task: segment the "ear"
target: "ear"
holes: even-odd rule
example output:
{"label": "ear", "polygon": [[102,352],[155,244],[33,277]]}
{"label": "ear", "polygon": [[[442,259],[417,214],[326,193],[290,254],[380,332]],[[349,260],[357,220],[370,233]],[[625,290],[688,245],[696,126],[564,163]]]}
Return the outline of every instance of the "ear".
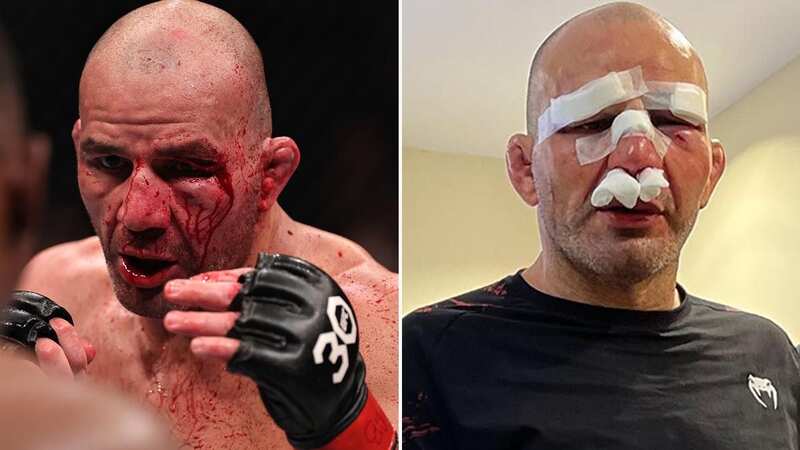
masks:
{"label": "ear", "polygon": [[703,191],[701,199],[700,208],[704,208],[707,204],[716,186],[724,171],[726,164],[726,158],[724,149],[722,143],[717,139],[711,139],[711,171]]}
{"label": "ear", "polygon": [[535,206],[539,203],[538,195],[535,189],[534,179],[532,169],[532,159],[533,141],[530,136],[523,134],[515,134],[509,140],[507,145],[506,160],[507,173],[513,187],[525,203],[531,206]]}
{"label": "ear", "polygon": [[300,159],[300,152],[297,145],[291,138],[285,137],[276,137],[274,138],[266,138],[263,144],[264,148],[262,165],[263,175],[259,205],[260,210],[268,210],[276,201],[279,195],[298,166]]}

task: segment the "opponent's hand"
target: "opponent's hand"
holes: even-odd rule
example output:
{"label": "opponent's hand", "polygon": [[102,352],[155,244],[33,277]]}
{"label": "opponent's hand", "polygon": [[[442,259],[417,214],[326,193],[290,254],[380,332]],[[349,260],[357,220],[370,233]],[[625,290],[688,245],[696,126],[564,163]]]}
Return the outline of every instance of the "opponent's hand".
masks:
{"label": "opponent's hand", "polygon": [[15,343],[6,346],[12,352],[36,363],[47,375],[64,378],[71,378],[85,374],[86,368],[96,354],[94,347],[87,341],[79,336],[73,325],[71,316],[65,309],[43,295],[34,292],[21,290],[11,292],[10,300],[6,307],[1,310],[0,335],[8,342]]}
{"label": "opponent's hand", "polygon": [[61,318],[56,318],[49,321],[49,324],[56,334],[59,340],[55,341],[49,338],[38,338],[35,344],[35,354],[40,367],[47,375],[64,378],[79,378],[85,376],[88,365],[92,362],[96,355],[96,351],[93,345],[84,338],[80,337],[73,325]]}
{"label": "opponent's hand", "polygon": [[202,309],[206,311],[171,311],[164,319],[165,327],[170,331],[195,337],[191,344],[191,351],[199,357],[227,361],[229,370],[247,375],[257,383],[265,406],[276,423],[284,429],[290,442],[297,448],[389,449],[394,435],[391,426],[377,403],[368,393],[365,383],[365,367],[358,349],[358,327],[352,307],[341,289],[329,275],[306,261],[289,256],[261,254],[255,269],[241,269],[204,274],[188,280],[173,280],[165,286],[165,299],[175,304]]}

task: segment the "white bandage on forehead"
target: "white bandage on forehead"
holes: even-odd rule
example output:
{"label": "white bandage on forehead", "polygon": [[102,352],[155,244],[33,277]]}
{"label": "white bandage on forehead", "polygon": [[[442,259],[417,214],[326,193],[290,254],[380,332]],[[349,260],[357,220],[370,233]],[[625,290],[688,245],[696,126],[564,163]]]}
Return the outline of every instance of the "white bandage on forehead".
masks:
{"label": "white bandage on forehead", "polygon": [[[644,82],[640,66],[625,71],[612,72],[603,77],[591,81],[574,91],[551,100],[550,105],[538,119],[537,145],[564,127],[590,118],[610,106],[641,97],[646,110],[669,110],[674,115],[696,125],[707,123],[706,93],[700,87],[690,83],[657,81]],[[631,115],[623,119],[617,126],[617,133],[612,130],[584,137],[575,141],[579,164],[583,165],[600,160],[613,151],[620,138],[629,133],[638,133],[649,137],[659,155],[663,157],[670,142],[668,137],[656,129],[648,119]],[[612,134],[607,138],[603,137],[603,133]]]}
{"label": "white bandage on forehead", "polygon": [[574,91],[552,99],[549,106],[538,119],[538,128],[537,143],[540,143],[562,128],[573,123],[590,118],[604,109],[618,103],[642,96],[648,89],[643,79],[641,68],[638,66],[630,70],[619,72],[612,72],[603,77],[591,81]]}
{"label": "white bandage on forehead", "polygon": [[669,110],[674,115],[685,120],[694,125],[706,124],[708,120],[706,93],[698,86],[690,83],[674,82],[647,81],[648,92],[644,94],[643,99],[646,110]]}
{"label": "white bandage on forehead", "polygon": [[593,206],[597,208],[607,206],[614,199],[629,209],[634,208],[639,198],[644,202],[649,202],[658,196],[662,188],[670,186],[664,175],[663,170],[649,167],[642,170],[635,178],[619,167],[608,172],[592,193],[590,201]]}

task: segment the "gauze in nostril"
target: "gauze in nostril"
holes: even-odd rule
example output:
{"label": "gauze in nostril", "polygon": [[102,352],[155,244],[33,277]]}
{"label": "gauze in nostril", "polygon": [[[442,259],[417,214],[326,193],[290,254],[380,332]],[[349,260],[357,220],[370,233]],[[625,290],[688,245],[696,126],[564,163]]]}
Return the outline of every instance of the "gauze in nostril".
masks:
{"label": "gauze in nostril", "polygon": [[648,167],[641,171],[637,176],[641,188],[639,196],[643,202],[648,202],[659,196],[662,188],[669,187],[669,183],[665,178],[663,170]]}
{"label": "gauze in nostril", "polygon": [[658,197],[662,188],[667,188],[669,184],[664,175],[664,170],[649,167],[644,169],[634,178],[621,168],[616,168],[608,172],[592,193],[591,204],[597,208],[607,206],[615,198],[624,206],[629,209],[633,208],[639,199],[646,203]]}
{"label": "gauze in nostril", "polygon": [[619,168],[615,168],[609,172],[598,185],[593,192],[591,198],[591,204],[595,207],[602,207],[607,205],[615,198],[627,208],[633,208],[638,200],[640,190],[640,186],[639,182],[624,170]]}

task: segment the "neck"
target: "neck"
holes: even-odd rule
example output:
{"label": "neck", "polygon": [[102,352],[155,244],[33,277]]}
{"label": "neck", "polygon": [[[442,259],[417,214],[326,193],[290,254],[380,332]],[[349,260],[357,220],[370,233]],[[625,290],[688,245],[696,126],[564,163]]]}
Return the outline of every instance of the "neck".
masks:
{"label": "neck", "polygon": [[676,288],[677,264],[666,267],[659,272],[643,280],[633,281],[585,274],[577,270],[565,258],[549,255],[542,252],[532,266],[525,270],[522,276],[532,286],[549,295],[591,305],[645,311],[665,311],[677,308],[681,304]]}
{"label": "neck", "polygon": [[246,265],[251,266],[255,265],[259,252],[263,252],[278,253],[285,252],[286,242],[294,236],[296,232],[297,225],[276,202],[272,207],[263,214],[254,228],[258,233],[254,241],[247,260]]}
{"label": "neck", "polygon": [[164,349],[169,346],[185,341],[187,346],[190,339],[186,337],[169,333],[164,327],[162,318],[151,318],[143,316],[135,316],[142,332],[137,335],[144,348],[160,348]]}

